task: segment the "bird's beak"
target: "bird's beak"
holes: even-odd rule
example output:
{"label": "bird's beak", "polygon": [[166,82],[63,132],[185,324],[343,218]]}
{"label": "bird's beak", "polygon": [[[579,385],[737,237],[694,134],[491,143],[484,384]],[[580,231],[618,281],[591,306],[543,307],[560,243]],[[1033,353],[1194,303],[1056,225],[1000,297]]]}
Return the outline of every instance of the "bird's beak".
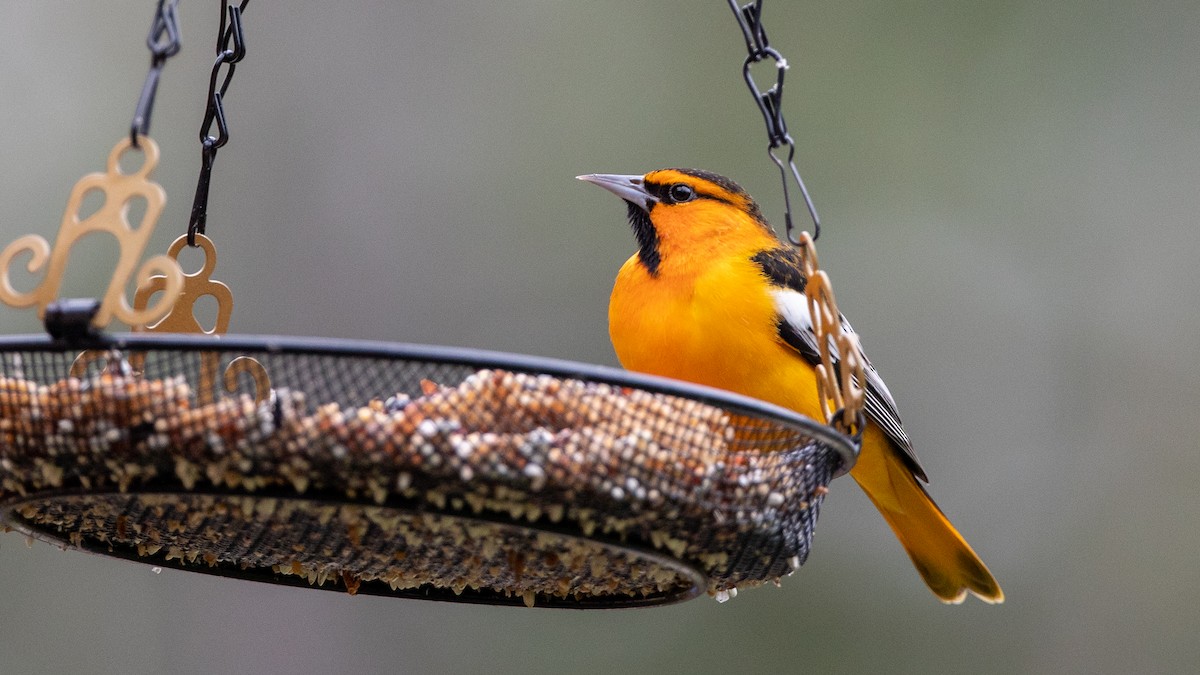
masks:
{"label": "bird's beak", "polygon": [[659,200],[645,189],[643,177],[639,175],[598,174],[577,175],[577,179],[597,185],[615,194],[630,203],[648,212],[651,206]]}

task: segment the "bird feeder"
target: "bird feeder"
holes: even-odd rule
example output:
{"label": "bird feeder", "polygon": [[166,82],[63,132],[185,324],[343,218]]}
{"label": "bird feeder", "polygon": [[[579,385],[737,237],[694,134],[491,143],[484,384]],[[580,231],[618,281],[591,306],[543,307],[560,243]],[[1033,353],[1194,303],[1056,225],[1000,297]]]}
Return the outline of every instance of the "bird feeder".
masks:
{"label": "bird feeder", "polygon": [[[72,193],[55,240],[27,234],[0,252],[0,298],[13,307],[37,307],[47,334],[0,337],[0,526],[62,547],[158,566],[270,583],[364,594],[477,603],[580,608],[651,606],[708,594],[724,599],[741,588],[778,580],[804,563],[827,484],[855,463],[857,443],[836,430],[787,410],[728,392],[587,364],[475,350],[378,342],[227,334],[233,294],[215,278],[216,247],[203,233],[208,173],[226,126],[221,100],[241,50],[243,4],[222,7],[221,46],[211,81],[209,119],[221,133],[206,137],[204,167],[190,229],[166,253],[141,262],[165,197],[152,177],[159,151],[147,132],[157,74],[171,51],[175,2],[159,3],[150,42],[155,61],[130,135],[114,146],[105,171],[83,177]],[[57,293],[71,247],[94,231],[112,235],[121,249],[114,276],[95,299],[64,299]],[[205,334],[195,320],[191,305],[205,294],[218,299],[217,328]],[[188,243],[205,248],[205,269],[185,275],[174,258]],[[42,280],[30,291],[15,290],[8,271],[27,255],[27,269]],[[121,159],[137,143],[146,161],[132,173],[121,170]],[[105,205],[83,219],[79,207],[88,192],[101,192]],[[140,198],[148,205],[140,223],[129,223],[129,203]],[[130,334],[109,332],[114,318],[134,327]],[[138,286],[132,301],[124,295],[130,281]]]}

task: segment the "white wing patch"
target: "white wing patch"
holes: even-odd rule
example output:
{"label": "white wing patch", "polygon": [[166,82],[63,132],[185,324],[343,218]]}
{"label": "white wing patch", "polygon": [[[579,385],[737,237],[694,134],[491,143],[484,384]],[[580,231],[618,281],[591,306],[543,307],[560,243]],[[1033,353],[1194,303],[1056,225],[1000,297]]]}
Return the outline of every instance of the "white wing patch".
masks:
{"label": "white wing patch", "polygon": [[815,348],[816,342],[814,332],[814,324],[809,309],[807,297],[803,294],[789,289],[774,289],[772,293],[777,311],[797,332],[811,337],[811,343]]}

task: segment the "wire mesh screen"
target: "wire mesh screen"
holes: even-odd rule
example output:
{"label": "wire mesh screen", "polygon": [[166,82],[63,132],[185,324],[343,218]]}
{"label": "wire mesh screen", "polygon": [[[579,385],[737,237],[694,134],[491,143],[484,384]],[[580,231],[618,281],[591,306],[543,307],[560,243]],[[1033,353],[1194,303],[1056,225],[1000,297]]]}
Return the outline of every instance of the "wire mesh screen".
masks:
{"label": "wire mesh screen", "polygon": [[0,340],[0,506],[5,525],[71,547],[158,565],[271,582],[384,595],[536,606],[605,607],[663,604],[706,592],[719,596],[788,575],[805,560],[826,484],[855,458],[847,440],[804,418],[750,399],[592,366],[473,351],[336,341],[134,335],[68,347],[26,338]]}

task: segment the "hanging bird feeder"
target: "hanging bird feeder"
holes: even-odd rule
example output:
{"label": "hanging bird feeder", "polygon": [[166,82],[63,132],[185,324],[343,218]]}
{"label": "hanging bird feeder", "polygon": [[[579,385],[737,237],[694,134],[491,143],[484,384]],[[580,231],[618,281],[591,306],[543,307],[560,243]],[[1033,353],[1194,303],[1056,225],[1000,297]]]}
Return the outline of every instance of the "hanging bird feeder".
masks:
{"label": "hanging bird feeder", "polygon": [[[228,335],[233,293],[215,278],[216,248],[205,232],[209,179],[217,150],[229,139],[223,103],[236,64],[245,56],[241,5],[224,3],[202,140],[202,169],[188,230],[164,254],[141,261],[165,198],[152,176],[159,150],[147,134],[159,72],[179,47],[174,0],[160,0],[151,32],[152,65],[129,136],[115,145],[104,172],[83,177],[72,193],[55,242],[27,234],[0,252],[0,299],[15,307],[37,307],[48,334],[0,337],[0,526],[68,548],[160,566],[264,582],[378,595],[482,603],[585,608],[659,605],[708,593],[720,597],[791,574],[805,560],[826,485],[854,464],[858,443],[842,432],[771,404],[708,388],[586,364],[482,351],[363,341]],[[57,293],[71,246],[97,230],[115,236],[121,251],[110,286],[95,299],[63,299]],[[205,294],[218,298],[218,326],[206,334],[194,320],[193,303]],[[205,249],[205,269],[186,276],[175,259],[187,243]],[[15,290],[8,271],[21,256],[41,281],[29,292]],[[85,194],[99,191],[105,205],[83,220],[78,213]],[[146,161],[132,173],[123,172],[120,159],[136,145]],[[148,204],[140,224],[128,222],[128,204],[138,198]],[[854,376],[838,379],[830,364],[831,400]],[[114,318],[134,327],[131,334],[107,332]],[[124,294],[131,279],[138,286],[131,303]]]}

